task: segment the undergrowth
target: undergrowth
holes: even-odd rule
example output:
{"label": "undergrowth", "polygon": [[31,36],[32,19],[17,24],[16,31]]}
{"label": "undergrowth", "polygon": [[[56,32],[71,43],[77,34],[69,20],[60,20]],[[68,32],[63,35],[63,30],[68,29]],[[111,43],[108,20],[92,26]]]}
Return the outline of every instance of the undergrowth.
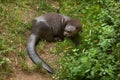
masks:
{"label": "undergrowth", "polygon": [[120,61],[119,57],[120,53],[120,34],[119,36],[120,30],[120,14],[119,16],[120,10],[120,2],[118,1],[113,0],[109,0],[103,1],[104,0],[96,1],[88,1],[88,2],[81,0],[83,1],[76,1],[72,3],[70,1],[66,1],[62,2],[61,0],[62,9],[61,7],[61,13],[64,13],[80,19],[83,25],[83,29],[81,34],[80,32],[81,39],[81,43],[80,46],[75,48],[71,48],[67,50],[63,47],[59,47],[59,50],[63,50],[62,55],[60,62],[61,67],[56,75],[59,80],[119,80],[120,78]]}

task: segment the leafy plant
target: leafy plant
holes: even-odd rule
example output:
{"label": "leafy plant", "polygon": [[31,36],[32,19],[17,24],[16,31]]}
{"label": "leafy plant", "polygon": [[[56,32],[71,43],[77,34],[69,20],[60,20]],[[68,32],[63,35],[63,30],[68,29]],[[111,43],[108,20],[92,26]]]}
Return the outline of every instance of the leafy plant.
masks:
{"label": "leafy plant", "polygon": [[[90,2],[82,1],[75,1],[74,3],[66,2],[61,2],[63,3],[67,3],[62,6],[62,10],[64,8],[68,8],[74,4],[75,4],[76,7],[70,7],[70,10],[66,10],[61,12],[64,13],[73,13],[70,15],[75,17],[77,16],[73,14],[81,14],[83,15],[81,20],[83,24],[83,31],[80,35],[82,40],[80,45],[77,49],[75,48],[69,49],[68,51],[66,50],[63,51],[62,55],[63,55],[60,61],[61,67],[63,68],[60,68],[58,73],[56,74],[58,75],[60,80],[81,80],[85,79],[96,80],[119,80],[120,78],[119,74],[120,70],[118,67],[120,64],[119,65],[120,59],[117,57],[120,57],[120,50],[117,48],[120,48],[119,44],[119,40],[120,40],[118,36],[120,32],[119,28],[120,26],[119,22],[118,21],[119,14],[117,13],[119,12],[118,8],[119,2],[115,2],[114,0],[109,0],[105,1],[102,0],[98,1],[88,1]],[[79,12],[76,11],[76,13],[72,12],[72,10],[79,10]],[[118,16],[117,17],[113,16],[113,14]],[[115,5],[116,3],[116,7]],[[113,7],[114,5],[114,9]],[[115,12],[114,10],[115,8]]]}

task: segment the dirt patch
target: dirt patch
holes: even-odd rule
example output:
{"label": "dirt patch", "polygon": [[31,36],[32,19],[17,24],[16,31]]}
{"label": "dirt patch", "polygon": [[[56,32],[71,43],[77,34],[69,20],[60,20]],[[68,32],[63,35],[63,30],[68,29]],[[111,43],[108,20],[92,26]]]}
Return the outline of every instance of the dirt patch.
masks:
{"label": "dirt patch", "polygon": [[15,76],[10,79],[13,80],[52,80],[51,75],[47,74],[37,73],[38,72],[30,73],[26,73],[20,70],[21,71],[17,71]]}
{"label": "dirt patch", "polygon": [[[8,79],[6,80],[52,80],[52,75],[48,73],[46,72],[48,71],[43,72],[37,71],[39,72],[35,71],[31,73],[27,72],[22,70],[20,65],[19,64],[16,57],[16,60],[14,57],[13,63],[12,61],[14,71],[13,72],[12,76]],[[43,49],[44,50],[38,50],[39,55],[54,69],[54,71],[57,66],[57,64],[56,63],[59,57],[58,55],[53,54],[49,53],[54,49],[55,45],[55,43],[46,43]],[[28,57],[27,56],[26,62],[27,62],[29,66],[33,66],[34,65],[30,58]]]}

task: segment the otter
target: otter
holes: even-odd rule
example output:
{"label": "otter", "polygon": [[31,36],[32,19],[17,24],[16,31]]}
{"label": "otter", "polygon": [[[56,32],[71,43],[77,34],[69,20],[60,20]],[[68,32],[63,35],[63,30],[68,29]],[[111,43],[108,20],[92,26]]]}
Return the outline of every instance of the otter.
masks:
{"label": "otter", "polygon": [[28,53],[31,59],[35,64],[39,64],[40,63],[44,69],[46,69],[49,73],[53,74],[55,73],[53,69],[39,56],[38,55],[38,54],[35,49],[36,46],[39,40],[40,41],[42,39],[44,39],[49,42],[61,41],[64,40],[65,37],[72,39],[74,39],[76,36],[77,35],[79,34],[79,31],[81,31],[82,26],[80,22],[79,21],[79,20],[74,19],[70,17],[60,14],[56,13],[49,13],[45,14],[35,18],[33,21],[31,33],[28,41],[27,48]]}

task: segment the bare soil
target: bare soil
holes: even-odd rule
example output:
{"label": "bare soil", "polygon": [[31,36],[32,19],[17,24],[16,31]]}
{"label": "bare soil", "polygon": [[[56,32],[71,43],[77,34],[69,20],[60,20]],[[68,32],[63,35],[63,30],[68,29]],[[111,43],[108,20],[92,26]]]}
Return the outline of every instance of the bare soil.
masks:
{"label": "bare soil", "polygon": [[[48,73],[46,72],[48,71],[42,72],[41,72],[37,71],[39,72],[35,71],[30,73],[23,70],[21,68],[19,65],[19,63],[16,63],[19,61],[15,61],[11,63],[14,65],[13,68],[14,70],[12,76],[8,79],[6,80],[52,80],[52,75]],[[56,61],[57,61],[59,57],[57,55],[49,53],[53,50],[54,46],[55,48],[55,43],[46,43],[43,50],[38,50],[39,53],[42,58],[53,68],[57,67],[56,66]],[[33,66],[34,65],[32,61],[31,61],[29,57],[27,58],[27,62],[29,66]]]}
{"label": "bare soil", "polygon": [[16,75],[9,80],[52,80],[52,79],[51,75],[47,74],[38,73],[38,72],[31,73],[27,73],[21,70],[17,70],[16,73]]}

